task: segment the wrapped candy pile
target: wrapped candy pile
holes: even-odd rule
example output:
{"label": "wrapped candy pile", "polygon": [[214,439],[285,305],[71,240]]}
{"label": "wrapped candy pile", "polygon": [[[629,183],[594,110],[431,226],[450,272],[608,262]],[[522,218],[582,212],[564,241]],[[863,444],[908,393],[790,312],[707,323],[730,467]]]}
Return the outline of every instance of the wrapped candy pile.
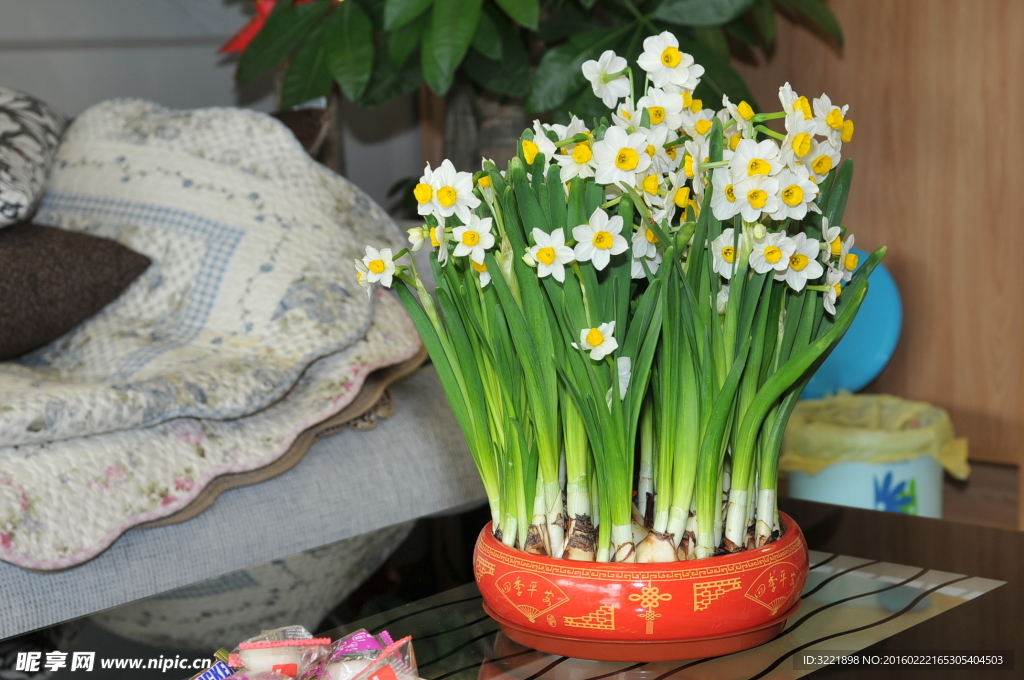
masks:
{"label": "wrapped candy pile", "polygon": [[385,630],[377,636],[363,629],[332,642],[330,638],[315,638],[302,626],[291,626],[264,632],[243,642],[228,657],[227,665],[221,662],[190,680],[286,680],[293,677],[302,680],[418,680],[417,665],[410,636],[394,641]]}

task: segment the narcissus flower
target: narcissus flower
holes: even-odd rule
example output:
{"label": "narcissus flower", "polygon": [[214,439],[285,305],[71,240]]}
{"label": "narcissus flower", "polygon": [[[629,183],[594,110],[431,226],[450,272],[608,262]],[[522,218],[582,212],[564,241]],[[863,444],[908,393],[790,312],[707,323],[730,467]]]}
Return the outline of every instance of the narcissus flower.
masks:
{"label": "narcissus flower", "polygon": [[422,247],[424,242],[430,238],[430,230],[425,224],[419,227],[413,228],[407,230],[408,235],[408,239],[411,245],[411,249],[413,252],[417,251]]}
{"label": "narcissus flower", "polygon": [[796,245],[792,239],[787,237],[785,232],[767,233],[765,238],[755,242],[749,260],[751,266],[756,273],[762,274],[770,271],[785,272],[790,265],[790,258],[796,251]]}
{"label": "narcissus flower", "polygon": [[696,87],[697,81],[704,73],[704,68],[694,63],[692,56],[679,50],[679,44],[676,36],[666,30],[659,35],[646,38],[643,44],[644,50],[637,60],[638,65],[650,74],[651,80],[656,88],[662,88],[670,84],[692,91]]}
{"label": "narcissus flower", "polygon": [[366,290],[368,298],[371,296],[371,284],[368,278],[369,270],[365,263],[359,259],[355,259],[354,261],[356,272],[356,278],[359,286]]}
{"label": "narcissus flower", "polygon": [[797,233],[791,239],[795,249],[788,261],[788,268],[783,272],[777,272],[774,277],[777,281],[786,281],[788,285],[796,291],[802,291],[808,281],[815,280],[822,276],[824,269],[817,259],[820,246],[816,240],[810,239],[803,233]]}
{"label": "narcissus flower", "polygon": [[573,229],[573,236],[577,243],[574,250],[576,259],[581,262],[591,261],[596,269],[602,270],[608,265],[611,255],[617,255],[626,251],[629,246],[627,241],[621,234],[623,226],[623,218],[617,215],[609,218],[605,212],[598,207],[590,217],[588,224],[578,226]]}
{"label": "narcissus flower", "polygon": [[755,175],[737,183],[734,188],[737,203],[741,204],[740,213],[746,222],[755,222],[761,219],[762,213],[773,214],[777,212],[779,204],[779,183],[776,178],[760,175]]}
{"label": "narcissus flower", "polygon": [[647,138],[641,133],[628,134],[619,127],[611,127],[606,131],[604,139],[594,144],[593,154],[596,165],[596,181],[601,184],[616,184],[623,181],[632,187],[635,183],[636,174],[645,172],[651,164],[651,159],[647,152]]}
{"label": "narcissus flower", "polygon": [[809,210],[813,212],[820,212],[820,208],[814,201],[819,192],[818,185],[811,181],[806,166],[798,165],[795,170],[785,169],[777,177],[779,188],[779,197],[778,208],[772,215],[773,219],[778,220],[789,218],[800,220],[804,218]]}
{"label": "narcissus flower", "polygon": [[816,127],[814,120],[805,120],[800,112],[788,115],[786,119],[787,136],[781,143],[780,154],[780,161],[789,168],[794,168],[799,164],[809,164],[813,159],[811,155],[812,151],[817,148],[814,138]]}
{"label": "narcissus flower", "polygon": [[641,97],[637,103],[637,107],[639,111],[647,110],[651,129],[661,128],[667,130],[677,130],[682,124],[683,101],[678,94],[669,94],[657,88],[650,88],[645,96]]}
{"label": "narcissus flower", "polygon": [[446,159],[439,168],[433,171],[430,185],[433,191],[434,212],[440,217],[448,217],[455,215],[464,225],[469,223],[471,210],[476,208],[480,203],[480,199],[473,194],[473,182],[471,173],[465,172],[457,172],[451,162]]}
{"label": "narcissus flower", "polygon": [[832,104],[830,98],[823,93],[819,98],[814,99],[813,104],[814,119],[817,126],[817,134],[827,137],[832,146],[838,149],[843,141],[844,129],[848,128],[849,132],[848,136],[852,138],[853,131],[852,122],[849,126],[845,126],[848,105],[841,108]]}
{"label": "narcissus flower", "polygon": [[433,178],[433,172],[428,161],[422,176],[413,190],[413,195],[417,202],[417,211],[419,215],[428,215],[432,213],[435,207],[433,199],[434,197],[434,190],[432,186]]}
{"label": "narcissus flower", "polygon": [[618,348],[618,344],[613,335],[616,322],[604,323],[595,328],[585,328],[580,331],[580,348],[590,353],[590,358],[597,361],[602,360]]}
{"label": "narcissus flower", "polygon": [[735,271],[737,258],[735,232],[731,227],[724,230],[711,244],[713,271],[729,281]]}
{"label": "narcissus flower", "polygon": [[564,231],[560,228],[556,228],[549,234],[540,229],[534,228],[532,233],[536,245],[529,249],[529,254],[536,263],[538,276],[543,277],[551,275],[559,282],[564,282],[565,276],[564,266],[574,261],[575,257],[573,249],[565,245]]}
{"label": "narcissus flower", "polygon": [[716,310],[719,315],[724,315],[727,311],[730,286],[728,285],[723,285],[716,296]]}
{"label": "narcissus flower", "polygon": [[859,264],[859,256],[852,251],[855,241],[855,237],[851,232],[842,243],[838,265],[839,269],[843,275],[843,281],[847,282],[851,280],[853,273]]}
{"label": "narcissus flower", "polygon": [[656,274],[663,260],[663,255],[656,251],[652,257],[636,257],[635,254],[631,262],[631,278],[636,279],[642,279],[646,277],[647,273],[644,267],[645,265],[652,275]]}
{"label": "narcissus flower", "polygon": [[[368,283],[380,282],[384,286],[390,288],[396,268],[392,258],[392,251],[388,248],[378,250],[370,246],[366,246],[365,253],[362,262],[366,268],[365,278]],[[357,276],[361,269],[357,265]]]}
{"label": "narcissus flower", "polygon": [[485,287],[491,282],[491,276],[486,265],[475,262],[471,260],[470,262],[472,269],[478,273],[481,288]]}
{"label": "narcissus flower", "polygon": [[711,205],[714,217],[721,221],[729,220],[739,213],[743,206],[734,183],[731,171],[727,168],[716,168],[713,173],[713,181]]}
{"label": "narcissus flower", "polygon": [[828,287],[823,296],[823,305],[826,311],[834,315],[836,312],[835,304],[842,291],[843,272],[829,267],[827,274],[826,282]]}
{"label": "narcissus flower", "polygon": [[453,254],[457,256],[469,255],[473,263],[482,264],[485,258],[485,251],[493,247],[495,243],[495,237],[491,232],[492,218],[482,219],[473,214],[468,225],[457,227],[451,232],[456,245]]}
{"label": "narcissus flower", "polygon": [[555,161],[560,165],[560,178],[563,183],[568,182],[577,177],[586,178],[593,177],[596,167],[591,142],[572,144],[572,149],[566,154],[559,154],[555,156]]}
{"label": "narcissus flower", "polygon": [[[618,392],[620,400],[624,399],[631,380],[631,358],[622,356],[616,359],[616,365],[618,381]],[[611,410],[612,400],[612,392],[614,388],[610,388],[606,395],[606,403]]]}
{"label": "narcissus flower", "polygon": [[657,252],[657,247],[658,239],[654,231],[644,225],[640,225],[634,232],[632,236],[632,253],[634,258],[647,257],[654,257]]}
{"label": "narcissus flower", "polygon": [[741,134],[747,131],[751,124],[750,122],[755,113],[749,103],[742,101],[738,104],[733,104],[726,95],[723,95],[723,105],[729,113],[736,126],[736,134]]}
{"label": "narcissus flower", "polygon": [[788,116],[797,112],[802,120],[813,120],[813,112],[810,104],[807,98],[799,95],[793,91],[788,81],[779,89],[779,97],[783,110]]}
{"label": "narcissus flower", "polygon": [[810,153],[800,162],[807,166],[814,180],[819,183],[824,180],[830,171],[839,165],[840,157],[839,148],[833,145],[827,140],[813,141]]}
{"label": "narcissus flower", "polygon": [[627,66],[626,59],[617,55],[611,50],[606,50],[597,61],[593,60],[585,62],[582,66],[583,74],[591,84],[595,95],[601,100],[607,108],[614,108],[619,100],[629,96],[629,78],[623,72]]}
{"label": "narcissus flower", "polygon": [[768,139],[759,142],[749,139],[743,139],[738,144],[729,166],[734,182],[738,183],[750,177],[763,176],[773,176],[779,173],[783,167],[779,155],[779,147],[775,141]]}

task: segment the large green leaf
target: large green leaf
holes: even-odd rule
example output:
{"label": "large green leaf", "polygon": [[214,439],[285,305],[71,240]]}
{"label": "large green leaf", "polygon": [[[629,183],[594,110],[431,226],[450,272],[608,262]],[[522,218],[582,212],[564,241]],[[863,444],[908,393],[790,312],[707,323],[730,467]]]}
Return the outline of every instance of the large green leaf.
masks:
{"label": "large green leaf", "polygon": [[840,24],[831,9],[820,0],[775,0],[778,5],[792,14],[804,17],[831,37],[839,47],[843,47],[844,39]]}
{"label": "large green leaf", "polygon": [[665,0],[650,16],[654,18],[678,25],[693,26],[718,26],[729,22],[737,17],[750,8],[755,0]]}
{"label": "large green leaf", "polygon": [[237,81],[243,83],[253,80],[278,64],[298,45],[313,26],[324,14],[330,6],[329,0],[317,0],[316,2],[299,5],[294,5],[290,2],[279,2],[269,16],[263,28],[250,43],[241,56],[236,74]]}
{"label": "large green leaf", "polygon": [[551,44],[567,39],[575,34],[597,29],[601,27],[601,22],[591,13],[586,11],[575,3],[567,3],[552,11],[541,23],[536,35],[537,39],[543,42]]}
{"label": "large green leaf", "polygon": [[765,47],[769,47],[774,43],[777,31],[776,24],[775,10],[770,0],[760,0],[753,6],[753,16],[756,23]]}
{"label": "large green leaf", "polygon": [[495,0],[498,5],[515,21],[519,24],[531,30],[537,30],[540,11],[539,0]]}
{"label": "large green leaf", "polygon": [[483,0],[444,0],[434,4],[430,24],[424,32],[421,54],[424,79],[434,92],[443,96],[452,84],[456,71],[467,53],[477,29]]}
{"label": "large green leaf", "polygon": [[491,60],[500,60],[502,57],[502,39],[498,29],[497,25],[487,11],[481,13],[477,30],[472,43],[473,49]]}
{"label": "large green leaf", "polygon": [[357,105],[364,108],[370,108],[378,106],[415,90],[422,81],[422,74],[418,57],[409,58],[400,69],[395,69],[388,56],[388,46],[383,43],[378,46],[370,82],[360,99],[356,100]]}
{"label": "large green leaf", "polygon": [[338,82],[344,93],[352,102],[358,100],[367,86],[373,66],[374,56],[372,23],[364,10],[354,2],[344,2],[337,6],[327,21],[327,32],[328,65],[334,79]]}
{"label": "large green leaf", "polygon": [[388,38],[389,55],[393,68],[400,69],[407,61],[409,56],[414,52],[419,45],[428,19],[427,17],[422,17],[392,32]]}
{"label": "large green leaf", "polygon": [[[528,54],[521,40],[505,17],[493,17],[501,46],[502,58],[495,60],[487,58],[474,50],[463,63],[463,70],[467,76],[481,87],[497,93],[519,98],[525,96],[529,85],[529,69]],[[481,15],[481,26],[490,12],[486,11]]]}
{"label": "large green leaf", "polygon": [[290,64],[282,82],[279,106],[284,110],[315,98],[327,95],[332,83],[332,76],[328,67],[327,34],[328,22],[323,22],[312,31],[296,52]]}
{"label": "large green leaf", "polygon": [[389,31],[393,31],[413,21],[431,6],[433,0],[386,0],[384,7],[384,28]]}
{"label": "large green leaf", "polygon": [[586,81],[581,71],[582,64],[586,61],[600,56],[601,50],[605,49],[624,32],[624,26],[618,29],[591,31],[573,36],[567,43],[551,49],[544,54],[536,72],[524,107],[528,113],[546,111],[557,107],[580,89]]}

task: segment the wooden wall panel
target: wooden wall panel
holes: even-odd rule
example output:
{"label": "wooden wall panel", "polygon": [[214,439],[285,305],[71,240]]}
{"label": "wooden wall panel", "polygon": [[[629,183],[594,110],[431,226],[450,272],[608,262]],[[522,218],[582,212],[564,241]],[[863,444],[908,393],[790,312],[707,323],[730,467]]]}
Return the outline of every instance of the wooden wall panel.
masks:
{"label": "wooden wall panel", "polygon": [[842,151],[857,164],[853,189],[845,220],[862,247],[890,246],[886,263],[900,287],[905,306],[905,326],[896,356],[871,389],[939,404],[951,413],[958,433],[970,438],[972,458],[1024,463],[1024,314],[1024,3],[1017,0],[833,0],[829,3],[843,25],[847,45],[840,55],[800,28],[780,20],[777,49],[769,62],[758,67],[739,66],[763,108],[777,110],[777,87],[788,80],[799,93],[812,97],[826,91],[835,103],[849,103],[856,130],[854,140]]}

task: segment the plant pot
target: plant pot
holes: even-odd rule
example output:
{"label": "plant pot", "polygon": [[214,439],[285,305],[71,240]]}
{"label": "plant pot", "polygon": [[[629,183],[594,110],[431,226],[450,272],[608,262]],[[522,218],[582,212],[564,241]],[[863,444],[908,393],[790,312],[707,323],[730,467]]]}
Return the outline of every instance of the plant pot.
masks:
{"label": "plant pot", "polygon": [[795,521],[780,512],[785,531],[780,539],[763,548],[697,561],[650,564],[629,564],[578,562],[534,556],[506,546],[494,538],[489,523],[480,534],[474,554],[474,570],[487,614],[497,621],[505,635],[523,645],[552,654],[595,660],[628,662],[680,660],[728,654],[760,645],[776,636],[797,607],[809,571],[806,541]]}

